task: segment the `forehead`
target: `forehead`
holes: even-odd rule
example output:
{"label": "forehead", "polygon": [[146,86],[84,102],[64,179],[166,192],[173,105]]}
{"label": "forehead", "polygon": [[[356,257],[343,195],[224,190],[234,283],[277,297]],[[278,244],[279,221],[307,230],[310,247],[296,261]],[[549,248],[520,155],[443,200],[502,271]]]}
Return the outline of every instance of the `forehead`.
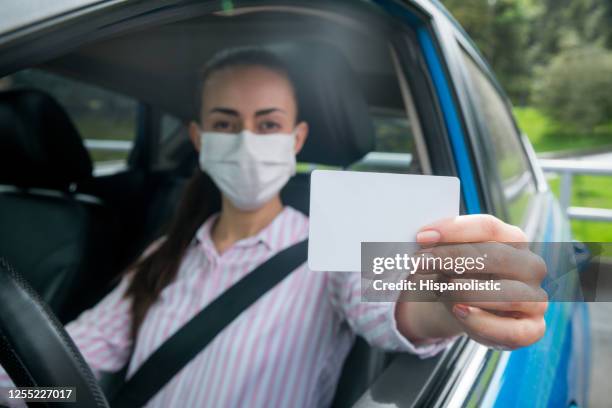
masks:
{"label": "forehead", "polygon": [[241,66],[222,69],[211,74],[203,86],[203,107],[204,111],[220,106],[232,108],[246,112],[259,109],[275,107],[294,112],[296,108],[296,104],[293,87],[287,76],[272,69],[260,66]]}

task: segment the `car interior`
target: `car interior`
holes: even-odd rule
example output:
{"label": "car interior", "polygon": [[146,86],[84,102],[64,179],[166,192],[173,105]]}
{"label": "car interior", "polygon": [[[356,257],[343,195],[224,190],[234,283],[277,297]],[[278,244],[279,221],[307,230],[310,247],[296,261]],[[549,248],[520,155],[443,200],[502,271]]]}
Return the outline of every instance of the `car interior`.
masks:
{"label": "car interior", "polygon": [[[298,156],[299,170],[282,191],[283,202],[308,215],[309,197],[309,171],[315,168],[348,168],[364,171],[423,172],[424,155],[418,148],[419,130],[401,83],[389,39],[394,27],[373,17],[365,24],[346,15],[253,10],[248,12],[218,13],[127,27],[113,36],[88,43],[44,63],[0,80],[0,222],[4,227],[0,233],[0,246],[4,255],[42,297],[63,324],[69,322],[108,293],[122,273],[154,239],[162,235],[191,174],[197,167],[197,156],[188,139],[185,126],[198,115],[194,110],[199,69],[218,50],[241,45],[258,45],[271,49],[286,63],[296,86],[300,116],[310,125],[309,139]],[[66,84],[84,84],[138,101],[130,150],[119,159],[107,160],[96,154],[90,135],[81,133],[78,115],[72,115],[62,101],[66,93],[55,92]],[[336,396],[337,407],[354,402],[393,356],[372,350],[364,341],[358,340],[346,363]],[[59,79],[51,87],[47,78]]]}

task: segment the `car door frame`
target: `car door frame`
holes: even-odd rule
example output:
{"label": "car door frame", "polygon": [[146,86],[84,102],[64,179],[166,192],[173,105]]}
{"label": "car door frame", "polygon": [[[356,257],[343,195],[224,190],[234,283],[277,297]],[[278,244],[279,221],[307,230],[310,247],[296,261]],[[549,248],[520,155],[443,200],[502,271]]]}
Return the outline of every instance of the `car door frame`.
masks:
{"label": "car door frame", "polygon": [[[588,329],[585,304],[551,302],[546,315],[547,322],[556,322],[558,333],[547,331],[544,339],[532,346],[512,352],[490,350],[469,394],[468,405],[511,406],[518,401],[517,390],[519,383],[544,381],[550,385],[550,392],[531,389],[530,393],[520,396],[521,400],[545,401],[556,406],[565,398],[575,403],[585,403],[586,387],[582,390],[571,389],[566,371],[571,361],[577,371],[584,372],[580,367],[586,365],[581,351],[566,347],[573,342],[582,344],[583,340],[580,331],[576,331],[573,323],[582,324],[583,332]],[[494,86],[500,98],[504,101],[507,112],[510,116],[524,156],[529,166],[529,171],[535,187],[528,215],[522,227],[531,242],[571,242],[568,221],[552,194],[537,160],[535,153],[526,136],[522,134],[514,117],[509,99],[497,81],[492,71],[469,38],[458,25],[450,21],[449,27],[454,33],[449,40],[454,52],[453,60],[459,74],[457,84],[464,88],[463,92],[466,97],[466,103],[462,105],[466,116],[472,116],[475,127],[471,128],[473,148],[482,156],[492,151],[486,136],[485,118],[475,107],[475,87],[460,54],[464,52],[474,61],[482,73]],[[485,194],[503,194],[499,179],[486,181],[493,173],[479,161],[478,165]],[[539,353],[540,358],[553,350],[561,356],[554,362],[550,359],[545,359],[546,368],[541,365],[524,363]],[[544,379],[541,372],[556,373],[553,378]],[[503,197],[490,197],[488,202],[503,201]],[[498,188],[488,189],[487,185],[498,183]],[[553,336],[557,336],[554,341],[549,340]]]}
{"label": "car door frame", "polygon": [[[474,149],[473,134],[469,130],[474,128],[473,118],[466,115],[461,108],[466,102],[466,96],[463,88],[457,86],[460,76],[452,62],[452,28],[448,24],[447,17],[443,9],[431,2],[414,0],[400,3],[380,1],[387,10],[403,19],[416,30],[420,50],[424,56],[434,92],[432,99],[441,115],[439,122],[444,124],[444,135],[447,144],[451,145],[451,162],[454,167],[453,174],[459,176],[462,182],[462,213],[477,213],[488,210],[488,198],[483,193],[482,186],[473,165],[479,161]],[[386,393],[387,399],[393,394],[392,400],[402,405],[425,406],[462,405],[477,379],[481,367],[487,360],[490,354],[489,349],[463,336],[441,356],[422,362],[420,366],[407,356],[401,356],[395,359],[387,370],[358,403],[357,406],[371,407],[384,406],[377,401],[377,394]],[[403,370],[403,385],[397,384],[397,375],[392,374]],[[430,370],[430,375],[423,381],[422,370]],[[418,374],[415,375],[412,367],[419,367]],[[400,55],[402,50],[396,50]]]}

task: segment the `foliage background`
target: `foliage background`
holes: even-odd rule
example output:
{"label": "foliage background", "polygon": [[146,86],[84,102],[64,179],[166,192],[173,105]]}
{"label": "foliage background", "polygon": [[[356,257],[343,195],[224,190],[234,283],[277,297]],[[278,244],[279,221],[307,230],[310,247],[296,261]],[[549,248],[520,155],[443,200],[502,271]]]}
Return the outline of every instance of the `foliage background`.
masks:
{"label": "foliage background", "polygon": [[[513,103],[515,115],[523,132],[527,134],[537,153],[575,157],[588,153],[612,151],[612,0],[442,0],[444,4],[469,34],[493,69],[498,79]],[[592,176],[580,176],[575,178],[571,205],[612,209],[612,177]],[[586,241],[612,241],[612,228],[609,223],[574,221],[572,227],[576,238]],[[558,193],[559,183],[557,179],[550,179],[552,190]]]}
{"label": "foliage background", "polygon": [[554,57],[565,52],[584,47],[596,49],[601,53],[607,53],[612,47],[612,2],[597,0],[443,0],[443,3],[467,31],[491,65],[502,84],[515,104],[524,105],[529,102],[538,69],[546,67]]}

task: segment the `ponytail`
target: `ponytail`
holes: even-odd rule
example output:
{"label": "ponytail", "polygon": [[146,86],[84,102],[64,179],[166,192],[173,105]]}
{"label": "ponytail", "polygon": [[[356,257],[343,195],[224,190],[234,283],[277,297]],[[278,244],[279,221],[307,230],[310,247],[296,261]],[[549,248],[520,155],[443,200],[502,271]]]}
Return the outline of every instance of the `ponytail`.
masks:
{"label": "ponytail", "polygon": [[197,230],[209,216],[220,210],[221,204],[221,194],[208,175],[197,169],[186,187],[174,217],[169,225],[166,236],[157,249],[137,263],[127,270],[134,273],[124,297],[132,298],[131,312],[132,316],[131,335],[135,339],[147,313],[152,304],[157,300],[163,288],[167,286],[175,279],[183,257]]}

